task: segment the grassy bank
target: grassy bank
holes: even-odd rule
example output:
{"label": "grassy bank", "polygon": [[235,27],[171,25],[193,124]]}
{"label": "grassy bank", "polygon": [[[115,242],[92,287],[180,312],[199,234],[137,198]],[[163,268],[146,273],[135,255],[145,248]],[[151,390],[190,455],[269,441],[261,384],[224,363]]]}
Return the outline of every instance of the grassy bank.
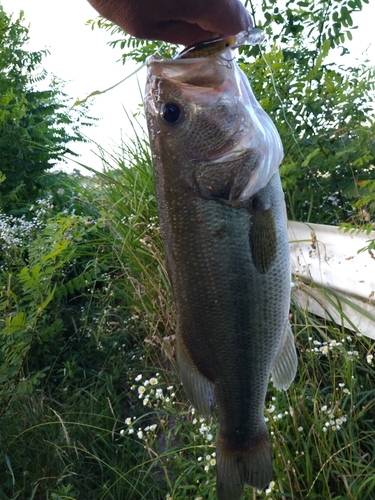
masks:
{"label": "grassy bank", "polygon": [[[1,215],[0,266],[1,297],[0,302],[0,499],[75,499],[152,500],[215,499],[215,441],[216,421],[204,420],[189,406],[178,379],[174,357],[174,311],[161,246],[148,145],[141,139],[129,146],[124,145],[120,155],[105,155],[105,171],[90,177],[63,178],[44,198],[30,207],[25,219],[17,220]],[[265,411],[274,451],[274,481],[264,494],[246,488],[244,499],[375,499],[375,381],[372,357],[374,345],[369,339],[322,320],[306,312],[293,301],[291,316],[299,357],[298,375],[288,392],[278,392],[270,385]]]}

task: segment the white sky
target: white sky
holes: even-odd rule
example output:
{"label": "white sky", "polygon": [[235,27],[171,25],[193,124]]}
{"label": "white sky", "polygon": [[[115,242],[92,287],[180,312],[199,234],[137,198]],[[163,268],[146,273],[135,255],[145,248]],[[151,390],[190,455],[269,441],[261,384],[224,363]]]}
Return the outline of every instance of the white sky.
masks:
{"label": "white sky", "polygon": [[[97,13],[86,0],[0,0],[5,12],[17,14],[22,9],[25,14],[25,23],[30,25],[30,37],[29,50],[39,50],[47,47],[51,54],[44,59],[43,65],[47,71],[67,82],[64,90],[72,99],[72,103],[77,99],[82,99],[95,90],[103,90],[115,84],[134,71],[136,64],[129,61],[124,67],[121,62],[115,62],[121,57],[120,49],[113,49],[108,46],[109,34],[99,29],[92,30],[86,24],[87,20],[95,18]],[[143,91],[145,80],[145,67],[140,72],[108,93],[98,96],[93,100],[90,114],[101,119],[96,127],[87,128],[86,134],[105,149],[110,150],[114,145],[119,144],[121,137],[132,133],[123,107],[131,114],[136,112],[143,98],[138,87]],[[370,5],[365,5],[362,12],[355,15],[354,22],[359,25],[359,30],[353,30],[353,41],[350,46],[352,55],[348,63],[353,64],[356,59],[364,60],[364,52],[375,65],[375,39],[374,34],[375,0],[370,0]],[[100,161],[95,153],[96,149],[95,145],[75,145],[71,148],[83,155],[79,161],[94,168],[100,168]]]}
{"label": "white sky", "polygon": [[[86,0],[0,0],[6,13],[15,12],[15,18],[20,10],[24,11],[26,25],[29,24],[30,41],[26,49],[31,50],[49,49],[50,55],[43,59],[43,68],[67,82],[63,92],[72,97],[72,104],[78,99],[82,99],[95,90],[104,90],[118,82],[134,71],[137,66],[133,61],[125,64],[116,61],[120,58],[121,52],[108,46],[109,34],[99,29],[92,30],[86,24],[87,20],[95,18],[97,13]],[[91,99],[90,115],[100,118],[97,126],[84,129],[84,133],[104,148],[109,150],[116,144],[120,144],[121,137],[132,132],[123,108],[129,113],[134,113],[142,101],[139,85],[143,92],[145,82],[145,67],[139,73],[109,92]],[[101,163],[96,153],[97,149],[93,144],[76,144],[69,147],[82,155],[79,161],[94,168],[100,168]],[[45,88],[46,83],[41,82],[40,88]],[[77,168],[73,162],[71,166]]]}

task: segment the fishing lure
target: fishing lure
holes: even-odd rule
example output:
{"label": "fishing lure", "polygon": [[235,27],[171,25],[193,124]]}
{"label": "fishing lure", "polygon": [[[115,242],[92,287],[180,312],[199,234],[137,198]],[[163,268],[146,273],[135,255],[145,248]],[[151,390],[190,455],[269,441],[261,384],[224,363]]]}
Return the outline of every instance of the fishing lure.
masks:
{"label": "fishing lure", "polygon": [[239,33],[236,35],[231,35],[219,37],[197,43],[187,47],[176,56],[175,59],[183,59],[205,57],[214,57],[219,56],[228,49],[232,49],[233,50],[243,45],[253,45],[260,44],[264,39],[264,32],[256,27]]}
{"label": "fishing lure", "polygon": [[227,49],[232,48],[236,41],[236,36],[225,36],[211,39],[196,43],[187,47],[181,52],[176,56],[176,59],[182,59],[218,56],[227,50]]}

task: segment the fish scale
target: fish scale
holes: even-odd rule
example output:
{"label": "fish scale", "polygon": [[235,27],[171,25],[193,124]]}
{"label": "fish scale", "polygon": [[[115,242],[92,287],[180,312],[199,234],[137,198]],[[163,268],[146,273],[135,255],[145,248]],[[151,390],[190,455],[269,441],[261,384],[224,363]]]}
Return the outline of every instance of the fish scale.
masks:
{"label": "fish scale", "polygon": [[[239,500],[245,483],[259,489],[267,488],[272,476],[272,452],[263,412],[269,377],[272,371],[275,387],[286,389],[294,378],[297,362],[294,342],[288,320],[290,297],[290,267],[283,192],[277,169],[282,157],[277,131],[268,117],[255,101],[248,83],[235,64],[223,69],[212,57],[207,59],[206,67],[198,66],[194,59],[167,61],[157,58],[150,59],[145,101],[155,178],[161,233],[176,310],[177,359],[182,383],[189,400],[202,415],[211,415],[216,404],[219,424],[217,438],[217,488],[219,500]],[[171,114],[164,111],[171,105]],[[200,73],[198,80],[191,76]]]}

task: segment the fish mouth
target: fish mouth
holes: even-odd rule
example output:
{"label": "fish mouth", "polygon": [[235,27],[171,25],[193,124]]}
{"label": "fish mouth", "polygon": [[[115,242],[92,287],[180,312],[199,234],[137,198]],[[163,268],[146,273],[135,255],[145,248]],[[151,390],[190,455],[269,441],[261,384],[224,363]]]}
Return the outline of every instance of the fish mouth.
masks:
{"label": "fish mouth", "polygon": [[208,88],[219,87],[226,81],[232,68],[223,63],[222,59],[218,57],[190,58],[191,59],[168,59],[157,56],[150,56],[146,62],[149,71],[149,75],[155,77],[168,79],[175,83],[180,83],[197,87]]}

